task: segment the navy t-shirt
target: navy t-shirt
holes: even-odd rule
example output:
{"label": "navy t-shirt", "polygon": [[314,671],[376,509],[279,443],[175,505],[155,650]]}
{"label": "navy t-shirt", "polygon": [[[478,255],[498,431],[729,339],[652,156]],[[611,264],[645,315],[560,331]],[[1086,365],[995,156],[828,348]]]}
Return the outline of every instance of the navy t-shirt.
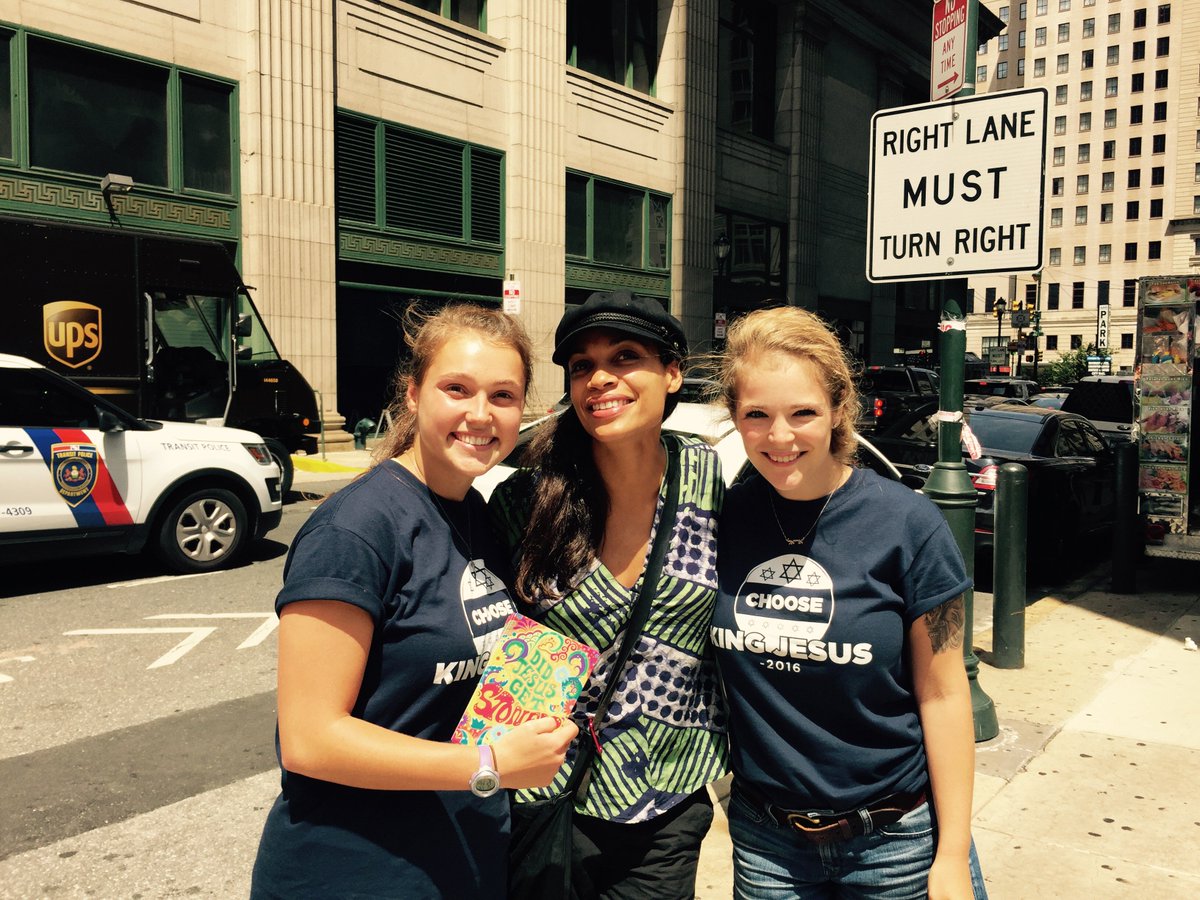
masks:
{"label": "navy t-shirt", "polygon": [[[275,602],[278,611],[291,602],[316,599],[344,601],[367,611],[376,625],[353,715],[391,730],[435,741],[450,739],[507,615],[515,610],[505,587],[505,560],[493,540],[483,499],[473,489],[461,503],[435,497],[415,476],[393,461],[387,461],[336,493],[315,511],[293,542],[284,573],[285,583]],[[253,897],[503,897],[509,824],[506,792],[482,799],[463,791],[378,791],[347,787],[284,771],[281,794],[268,815],[255,868]]]}
{"label": "navy t-shirt", "polygon": [[[719,595],[710,634],[729,701],[733,771],[785,808],[848,810],[900,791],[919,791],[927,781],[926,764],[907,648],[908,627],[919,617],[970,588],[960,552],[941,513],[927,498],[868,470],[856,469],[820,513],[825,500],[785,501],[758,475],[728,491],[722,521],[718,560]],[[801,546],[788,546],[781,532],[798,539],[817,521],[814,531]]]}

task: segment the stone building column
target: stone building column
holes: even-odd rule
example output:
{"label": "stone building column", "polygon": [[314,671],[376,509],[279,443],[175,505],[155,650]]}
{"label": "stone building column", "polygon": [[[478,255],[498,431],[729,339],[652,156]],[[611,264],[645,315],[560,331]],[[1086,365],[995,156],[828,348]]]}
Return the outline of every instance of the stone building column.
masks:
{"label": "stone building column", "polygon": [[334,208],[334,0],[249,0],[245,4],[246,67],[240,92],[240,168],[242,183],[242,264],[244,281],[257,289],[252,294],[282,354],[294,363],[320,394],[327,449],[343,449],[353,441],[336,409],[335,213]]}
{"label": "stone building column", "polygon": [[541,414],[562,394],[562,369],[550,361],[554,330],[563,311],[565,274],[566,180],[566,81],[563,55],[566,42],[566,4],[559,0],[533,0],[525,3],[497,3],[489,6],[489,33],[507,42],[506,60],[509,104],[509,141],[506,156],[506,275],[521,281],[522,319],[535,345],[534,384],[529,396],[528,413]]}
{"label": "stone building column", "polygon": [[820,220],[821,131],[823,117],[823,85],[826,45],[830,22],[827,15],[801,2],[794,9],[793,30],[794,35],[791,88],[791,134],[786,142],[789,148],[789,200],[789,242],[787,284],[791,286],[791,304],[814,311],[818,305],[818,274],[820,270],[819,234]]}

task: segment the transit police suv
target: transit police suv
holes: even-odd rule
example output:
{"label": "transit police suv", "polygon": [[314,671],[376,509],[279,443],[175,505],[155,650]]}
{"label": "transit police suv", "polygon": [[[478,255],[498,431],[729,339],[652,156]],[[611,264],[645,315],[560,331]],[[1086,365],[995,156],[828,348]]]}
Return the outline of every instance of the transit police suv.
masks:
{"label": "transit police suv", "polygon": [[136,417],[29,359],[0,353],[0,563],[57,556],[154,550],[170,569],[180,572],[207,572],[234,564],[251,542],[280,524],[282,509],[279,469],[259,434],[238,429],[191,423],[148,421]]}

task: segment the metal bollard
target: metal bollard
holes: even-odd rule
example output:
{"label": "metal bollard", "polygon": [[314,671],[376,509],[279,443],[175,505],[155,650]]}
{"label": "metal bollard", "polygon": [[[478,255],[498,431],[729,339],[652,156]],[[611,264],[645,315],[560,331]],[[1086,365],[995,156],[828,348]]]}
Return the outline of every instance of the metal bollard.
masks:
{"label": "metal bollard", "polygon": [[1011,669],[1024,667],[1028,511],[1028,473],[1025,467],[1016,463],[1005,463],[999,468],[995,501],[993,569],[993,665],[998,668]]}
{"label": "metal bollard", "polygon": [[1114,516],[1112,554],[1112,572],[1111,589],[1118,593],[1136,593],[1135,566],[1141,551],[1141,538],[1138,527],[1138,479],[1137,475],[1138,449],[1136,442],[1123,442],[1115,448]]}

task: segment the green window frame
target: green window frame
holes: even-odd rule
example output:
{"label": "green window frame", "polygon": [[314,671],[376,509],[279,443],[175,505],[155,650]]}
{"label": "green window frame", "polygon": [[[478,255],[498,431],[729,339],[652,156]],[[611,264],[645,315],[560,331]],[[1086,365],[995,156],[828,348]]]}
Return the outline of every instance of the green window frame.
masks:
{"label": "green window frame", "polygon": [[655,96],[659,52],[658,15],[657,0],[616,0],[612,2],[597,2],[593,0],[567,0],[567,44],[566,53],[568,65],[650,96]]}
{"label": "green window frame", "polygon": [[479,31],[486,33],[487,15],[486,0],[407,0],[410,4],[426,11]]}
{"label": "green window frame", "polygon": [[567,174],[566,227],[566,251],[568,259],[596,265],[661,273],[669,271],[671,263],[670,229],[671,215],[671,196],[632,185],[568,170]]}
{"label": "green window frame", "polygon": [[193,70],[23,28],[0,30],[0,163],[40,177],[95,180],[109,173],[131,175],[138,189],[159,190],[175,194],[236,198],[239,192],[237,157],[237,84]]}
{"label": "green window frame", "polygon": [[503,201],[504,154],[497,150],[406,127],[400,124],[339,110],[335,119],[335,204],[339,223],[350,226],[498,248],[503,245],[504,229]]}

